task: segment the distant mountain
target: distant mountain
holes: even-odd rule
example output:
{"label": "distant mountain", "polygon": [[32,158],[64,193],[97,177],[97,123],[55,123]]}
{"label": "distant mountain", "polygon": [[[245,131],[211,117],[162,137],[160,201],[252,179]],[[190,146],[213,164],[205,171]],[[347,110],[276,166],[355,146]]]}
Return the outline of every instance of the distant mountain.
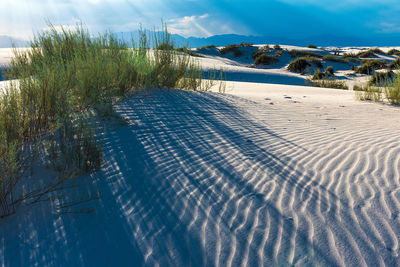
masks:
{"label": "distant mountain", "polygon": [[[186,38],[177,34],[171,34],[177,46],[188,46],[193,48],[213,44],[217,46],[225,46],[229,44],[245,42],[250,42],[256,44],[280,44],[306,46],[312,44],[319,46],[400,46],[400,35],[390,35],[388,34],[376,35],[366,38],[351,36],[319,35],[297,38],[273,36],[248,36],[233,34],[214,35],[206,38],[194,37],[190,37]],[[124,33],[116,33],[118,37],[126,41],[130,42],[132,37],[136,42],[139,36],[137,32],[126,32]]]}
{"label": "distant mountain", "polygon": [[10,37],[11,36],[0,35],[0,48],[10,48],[14,46],[17,47],[26,47],[30,43],[26,40],[21,39]]}

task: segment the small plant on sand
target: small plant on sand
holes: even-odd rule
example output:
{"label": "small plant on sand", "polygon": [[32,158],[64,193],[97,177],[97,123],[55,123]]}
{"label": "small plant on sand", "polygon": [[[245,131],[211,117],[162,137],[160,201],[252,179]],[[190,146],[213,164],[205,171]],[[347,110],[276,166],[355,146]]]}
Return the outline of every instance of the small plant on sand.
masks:
{"label": "small plant on sand", "polygon": [[327,79],[325,80],[321,80],[311,81],[311,84],[315,87],[328,88],[337,89],[341,89],[348,90],[348,87],[344,81],[342,81],[334,79]]}
{"label": "small plant on sand", "polygon": [[381,72],[375,72],[368,82],[370,86],[386,86],[392,83],[393,83],[394,76],[394,72],[393,71],[383,72],[379,71]]}
{"label": "small plant on sand", "polygon": [[353,86],[353,90],[357,91],[356,92],[356,98],[363,101],[367,100],[370,101],[378,102],[382,102],[382,93],[380,88],[378,87],[368,85],[366,86],[361,88],[357,86],[355,89]]}
{"label": "small plant on sand", "polygon": [[318,47],[312,44],[310,44],[306,47],[310,48],[317,49]]}
{"label": "small plant on sand", "polygon": [[276,50],[282,50],[281,46],[277,44],[272,47]]}
{"label": "small plant on sand", "polygon": [[323,66],[320,59],[319,58],[311,57],[299,57],[289,63],[288,67],[287,67],[289,71],[301,73],[304,73],[307,68],[312,66],[313,65],[317,67],[318,68],[322,68]]}
{"label": "small plant on sand", "polygon": [[251,47],[254,45],[251,43],[242,43],[238,44],[232,44],[220,49],[220,53],[224,55],[231,52],[234,54],[234,57],[239,57],[243,55],[243,52],[238,48],[245,47]]}
{"label": "small plant on sand", "polygon": [[330,55],[326,55],[321,58],[325,61],[328,61],[340,63],[347,64],[348,62],[348,60],[344,58],[338,56]]}
{"label": "small plant on sand", "polygon": [[395,49],[391,49],[386,53],[389,55],[393,55],[400,56],[400,50]]}
{"label": "small plant on sand", "polygon": [[397,59],[389,63],[388,66],[389,70],[400,69],[400,58],[397,58]]}
{"label": "small plant on sand", "polygon": [[366,51],[359,52],[357,55],[358,57],[363,58],[367,58],[376,57],[376,54],[386,54],[383,51],[378,48],[374,48],[376,49],[370,49]]}
{"label": "small plant on sand", "polygon": [[299,57],[309,56],[310,57],[322,58],[323,56],[324,55],[315,52],[302,50],[298,50],[294,49],[295,50],[290,50],[289,52],[292,58]]}
{"label": "small plant on sand", "polygon": [[393,77],[393,82],[384,88],[384,92],[385,96],[389,102],[390,104],[399,105],[400,103],[400,79],[399,75],[395,75],[394,79]]}
{"label": "small plant on sand", "polygon": [[201,50],[205,49],[216,48],[216,46],[212,44],[210,45],[203,46],[201,47],[195,49],[197,50]]}
{"label": "small plant on sand", "polygon": [[270,55],[262,54],[255,58],[255,60],[254,64],[257,65],[261,64],[266,65],[270,65],[278,62],[279,60],[277,55]]}
{"label": "small plant on sand", "polygon": [[387,63],[385,62],[387,61],[383,61],[372,59],[370,60],[364,60],[362,61],[362,65],[357,68],[355,72],[357,73],[370,75],[374,73],[375,70],[385,68]]}

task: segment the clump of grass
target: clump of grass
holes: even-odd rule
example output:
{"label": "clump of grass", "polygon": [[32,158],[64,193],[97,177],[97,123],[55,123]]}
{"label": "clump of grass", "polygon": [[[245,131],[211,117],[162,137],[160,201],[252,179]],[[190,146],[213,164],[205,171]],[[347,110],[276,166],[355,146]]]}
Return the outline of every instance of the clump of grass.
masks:
{"label": "clump of grass", "polygon": [[373,48],[375,49],[370,49],[366,51],[362,51],[357,54],[358,57],[363,58],[367,58],[376,57],[376,54],[386,54],[383,51],[378,48]]}
{"label": "clump of grass", "polygon": [[313,81],[311,82],[314,87],[330,88],[335,89],[339,89],[348,90],[348,87],[344,81],[342,81],[335,79],[328,79],[326,80],[319,80]]}
{"label": "clump of grass", "polygon": [[310,44],[306,47],[310,48],[314,48],[314,49],[318,48],[318,47],[312,44]]}
{"label": "clump of grass", "polygon": [[395,74],[391,71],[387,72],[375,72],[368,82],[370,86],[386,86],[392,83],[393,83],[394,75]]}
{"label": "clump of grass", "polygon": [[370,75],[374,73],[376,71],[374,70],[385,68],[387,63],[385,62],[387,61],[383,61],[372,59],[370,60],[364,60],[362,61],[362,65],[357,68],[355,72],[357,73]]}
{"label": "clump of grass", "polygon": [[266,65],[270,65],[278,62],[279,61],[278,58],[280,56],[274,55],[270,55],[262,54],[255,58],[255,63],[253,64],[257,65],[261,64]]}
{"label": "clump of grass", "polygon": [[224,55],[225,54],[232,52],[234,55],[234,57],[239,57],[243,55],[242,50],[241,52],[239,48],[244,47],[251,47],[254,45],[251,43],[241,43],[239,44],[232,44],[220,49],[220,53]]}
{"label": "clump of grass", "polygon": [[282,50],[281,46],[277,44],[272,47],[276,50]]}
{"label": "clump of grass", "polygon": [[213,48],[216,48],[216,46],[212,44],[210,45],[203,46],[201,47],[195,49],[197,50],[201,50]]}
{"label": "clump of grass", "polygon": [[320,59],[319,58],[311,57],[299,57],[289,63],[288,67],[287,67],[289,71],[301,73],[304,73],[307,68],[313,66],[311,65],[315,65],[318,68],[322,68],[323,66]]}
{"label": "clump of grass", "polygon": [[176,51],[179,52],[190,55],[190,56],[197,57],[204,57],[204,56],[198,53],[196,53],[186,47],[183,47],[179,48],[175,48]]}
{"label": "clump of grass", "polygon": [[323,55],[318,53],[309,51],[301,50],[290,50],[289,52],[292,58],[299,57],[303,57],[307,56],[311,57],[322,58],[323,56]]}
{"label": "clump of grass", "polygon": [[384,92],[385,96],[391,105],[392,104],[399,105],[400,103],[400,79],[398,75],[397,74],[394,78],[393,82],[388,86],[386,86]]}
{"label": "clump of grass", "polygon": [[371,86],[368,85],[364,87],[356,87],[356,90],[353,86],[353,90],[357,91],[356,92],[356,98],[363,101],[367,100],[370,101],[378,102],[382,102],[382,93],[380,88],[379,87]]}
{"label": "clump of grass", "polygon": [[400,50],[395,49],[391,49],[386,53],[389,55],[393,55],[400,56]]}
{"label": "clump of grass", "polygon": [[312,80],[321,80],[327,78],[331,79],[334,75],[334,70],[332,66],[328,66],[323,73],[319,69],[315,70],[314,74],[312,78]]}
{"label": "clump of grass", "polygon": [[265,46],[260,47],[257,51],[255,51],[252,55],[252,57],[254,60],[264,54],[270,52],[270,47],[267,45]]}
{"label": "clump of grass", "polygon": [[203,72],[198,63],[191,60],[189,54],[178,52],[174,49],[174,43],[164,24],[163,31],[155,33],[153,37],[154,51],[149,51],[149,36],[141,30],[139,46],[132,50],[125,44],[120,42],[110,34],[105,34],[93,39],[87,30],[80,26],[73,30],[62,29],[58,31],[50,25],[50,30],[36,36],[31,43],[31,49],[21,52],[14,50],[14,56],[7,74],[11,79],[15,79],[0,97],[0,216],[5,216],[13,212],[15,203],[14,190],[35,151],[40,151],[36,148],[40,143],[42,155],[48,158],[54,168],[66,175],[94,171],[100,168],[102,155],[101,144],[96,135],[96,118],[110,116],[113,112],[113,104],[127,95],[151,87],[164,87],[194,90],[209,90],[217,76],[216,71],[211,71],[207,80],[203,80]]}
{"label": "clump of grass", "polygon": [[328,61],[340,63],[347,64],[348,62],[349,61],[345,58],[340,57],[332,55],[326,55],[321,58],[325,61]]}
{"label": "clump of grass", "polygon": [[397,59],[393,61],[388,64],[388,68],[391,70],[396,69],[400,69],[400,58],[397,58]]}

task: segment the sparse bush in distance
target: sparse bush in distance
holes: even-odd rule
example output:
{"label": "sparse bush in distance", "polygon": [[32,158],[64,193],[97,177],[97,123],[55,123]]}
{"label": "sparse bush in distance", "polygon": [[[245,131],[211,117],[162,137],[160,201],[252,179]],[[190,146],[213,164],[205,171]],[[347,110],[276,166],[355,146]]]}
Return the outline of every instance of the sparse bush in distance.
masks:
{"label": "sparse bush in distance", "polygon": [[276,50],[281,50],[282,49],[280,45],[277,44],[272,47]]}
{"label": "sparse bush in distance", "polygon": [[323,55],[315,52],[302,50],[290,50],[289,52],[292,58],[298,57],[302,57],[307,56],[321,58],[323,57]]}
{"label": "sparse bush in distance", "polygon": [[300,57],[296,59],[289,63],[288,67],[287,67],[289,71],[295,72],[302,73],[307,69],[305,68],[312,66],[313,63],[317,68],[322,68],[323,66],[320,60],[320,59],[313,57]]}
{"label": "sparse bush in distance", "polygon": [[389,63],[388,66],[389,70],[398,69],[400,69],[400,58],[397,58],[397,59]]}
{"label": "sparse bush in distance", "polygon": [[387,62],[378,60],[372,59],[370,60],[364,60],[362,61],[362,65],[357,68],[356,69],[356,73],[371,75],[373,74],[375,70],[384,68],[386,67],[386,63]]}
{"label": "sparse bush in distance", "polygon": [[270,65],[278,62],[279,60],[277,55],[270,55],[262,54],[255,58],[255,60],[254,64],[257,65],[261,64],[266,65]]}
{"label": "sparse bush in distance", "polygon": [[182,48],[175,48],[176,51],[179,52],[190,55],[190,56],[197,57],[204,57],[204,56],[198,53],[196,53],[189,49],[185,47],[180,47]]}
{"label": "sparse bush in distance", "polygon": [[211,45],[201,46],[203,47],[196,48],[196,50],[200,50],[212,48],[216,48],[216,46],[212,44]]}
{"label": "sparse bush in distance", "polygon": [[376,57],[376,53],[380,53],[383,54],[385,53],[381,50],[377,48],[373,49],[370,49],[366,51],[362,51],[357,54],[358,57],[363,58],[367,58]]}
{"label": "sparse bush in distance", "polygon": [[311,48],[317,49],[318,47],[312,44],[310,44],[306,47]]}
{"label": "sparse bush in distance", "polygon": [[252,54],[252,58],[255,59],[260,56],[264,54],[265,53],[269,52],[270,50],[268,46],[265,46],[261,47],[256,51]]}
{"label": "sparse bush in distance", "polygon": [[348,62],[347,60],[341,57],[336,56],[332,55],[326,55],[321,58],[325,61],[329,61],[334,62],[347,64]]}
{"label": "sparse bush in distance", "polygon": [[254,45],[251,43],[242,43],[240,44],[232,44],[220,49],[220,53],[224,55],[230,52],[232,52],[234,55],[234,57],[239,57],[243,55],[239,48],[242,47],[250,47]]}
{"label": "sparse bush in distance", "polygon": [[393,55],[400,56],[400,51],[396,49],[391,49],[386,53],[389,55]]}

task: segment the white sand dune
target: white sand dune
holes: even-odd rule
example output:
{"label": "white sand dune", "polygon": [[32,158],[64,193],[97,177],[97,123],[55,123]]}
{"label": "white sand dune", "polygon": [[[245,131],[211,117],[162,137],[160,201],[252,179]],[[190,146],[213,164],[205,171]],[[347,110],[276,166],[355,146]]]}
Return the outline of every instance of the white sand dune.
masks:
{"label": "white sand dune", "polygon": [[128,127],[109,126],[104,132],[104,165],[100,172],[93,174],[94,182],[80,187],[78,195],[88,196],[95,186],[102,195],[100,200],[95,200],[72,207],[68,212],[95,209],[89,214],[55,214],[64,199],[32,206],[16,215],[0,220],[0,263],[9,266],[53,265],[58,266],[94,265],[135,266],[240,266],[312,265],[329,266],[398,266],[400,262],[399,254],[400,224],[400,143],[398,139],[400,131],[400,116],[397,109],[389,106],[354,101],[352,92],[339,90],[246,83],[228,83],[228,90],[239,95],[188,92],[175,90],[157,91],[125,100],[117,106],[117,111],[132,122]]}
{"label": "white sand dune", "polygon": [[[52,200],[28,206],[20,205],[16,214],[0,220],[0,266],[298,266],[399,266],[400,215],[400,115],[398,107],[355,100],[353,91],[267,83],[269,78],[277,83],[287,80],[294,85],[300,77],[278,70],[274,79],[274,70],[249,68],[230,59],[212,56],[201,59],[203,66],[227,67],[232,74],[227,84],[227,94],[170,90],[158,90],[126,99],[117,105],[116,111],[131,122],[127,127],[109,124],[102,128],[104,163],[99,172],[68,181],[64,188],[50,194]],[[32,170],[34,185],[27,185],[24,190],[31,190],[56,174],[37,166]],[[239,82],[252,76],[257,83]]]}

